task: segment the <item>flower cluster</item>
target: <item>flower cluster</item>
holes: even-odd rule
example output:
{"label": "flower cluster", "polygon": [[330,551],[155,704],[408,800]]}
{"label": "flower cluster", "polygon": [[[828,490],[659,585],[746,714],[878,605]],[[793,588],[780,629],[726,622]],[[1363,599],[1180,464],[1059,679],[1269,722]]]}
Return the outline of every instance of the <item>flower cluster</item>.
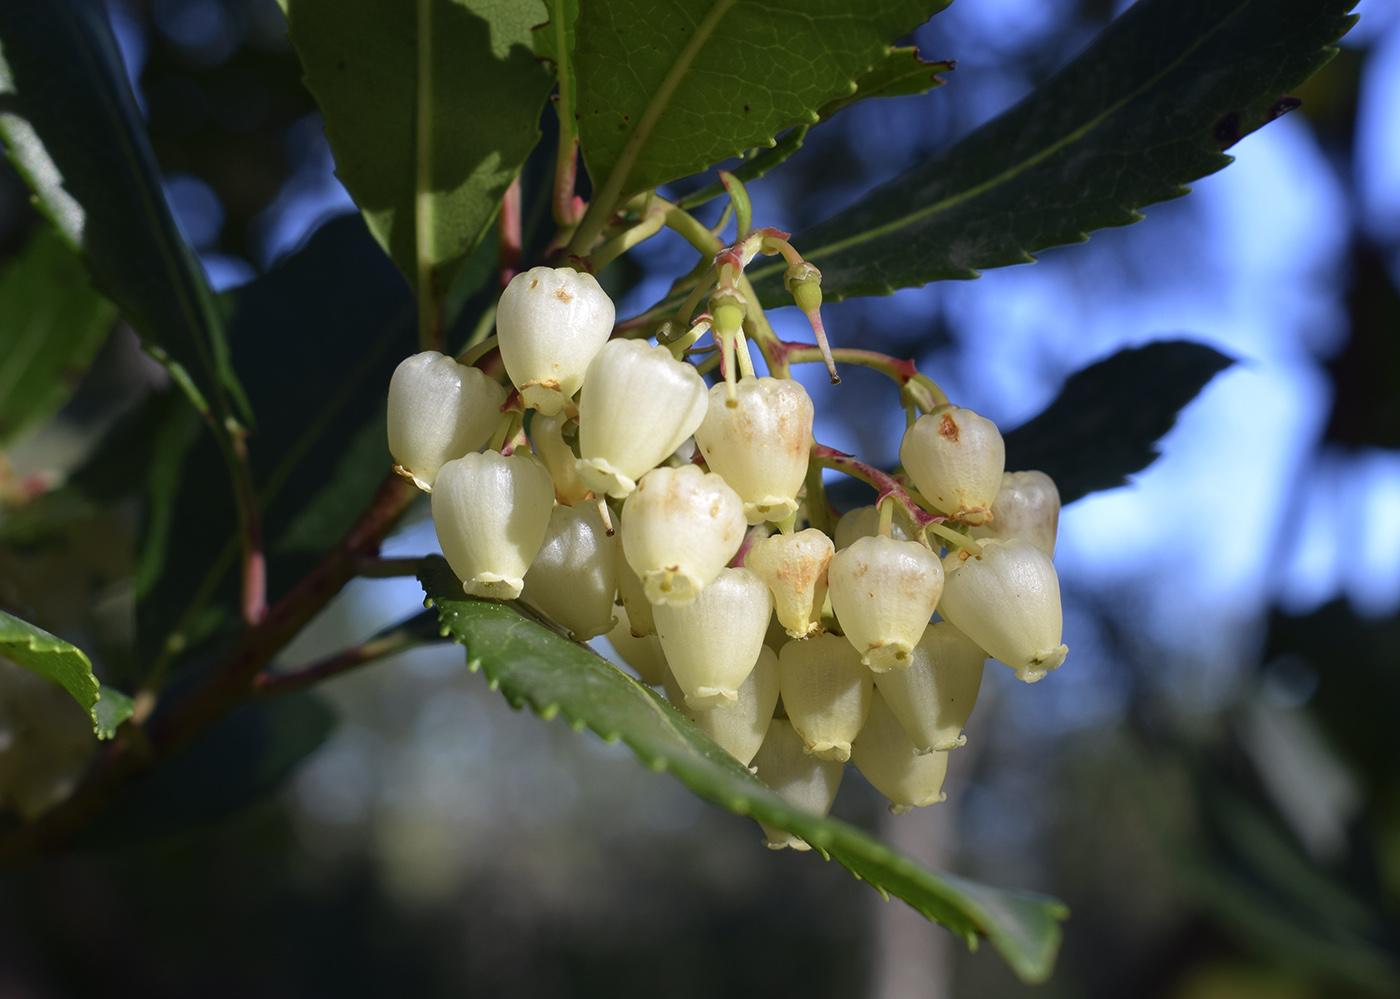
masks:
{"label": "flower cluster", "polygon": [[[470,596],[521,600],[584,641],[605,634],[619,655],[715,741],[795,805],[825,815],[849,761],[900,810],[941,800],[949,750],[961,745],[987,657],[999,659],[1030,683],[1064,660],[1058,580],[1052,562],[1060,499],[1043,472],[1005,472],[1002,437],[991,420],[925,396],[899,450],[904,474],[895,478],[813,443],[814,404],[803,386],[790,378],[756,377],[742,344],[743,296],[722,284],[693,334],[658,343],[613,337],[614,306],[592,275],[540,266],[514,277],[500,299],[495,343],[510,389],[473,367],[429,351],[401,363],[390,386],[389,439],[398,470],[430,494],[440,547]],[[877,486],[880,502],[834,519],[821,486],[822,465],[853,473]],[[684,353],[706,329],[712,332],[724,377],[711,387]],[[788,833],[766,828],[769,846],[807,848]],[[799,289],[811,305],[815,269],[804,263]]]}

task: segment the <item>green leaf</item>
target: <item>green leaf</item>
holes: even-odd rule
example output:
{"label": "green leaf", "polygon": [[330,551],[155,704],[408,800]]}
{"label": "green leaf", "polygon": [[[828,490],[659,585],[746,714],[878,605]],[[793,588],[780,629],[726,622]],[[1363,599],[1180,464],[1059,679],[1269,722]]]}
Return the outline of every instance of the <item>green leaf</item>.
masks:
{"label": "green leaf", "polygon": [[946,82],[938,73],[954,70],[955,62],[948,60],[928,62],[920,58],[916,46],[890,48],[883,58],[858,78],[856,92],[832,101],[819,110],[820,117],[825,121],[837,112],[867,98],[911,96],[924,94]]}
{"label": "green leaf", "polygon": [[[577,98],[577,75],[572,56],[576,46],[576,24],[579,13],[579,0],[545,0],[550,20],[533,28],[533,42],[536,58],[553,62],[557,73],[560,66],[565,67],[565,74],[560,79],[559,93],[560,115],[572,115]],[[562,24],[563,29],[562,38],[559,29]]]}
{"label": "green leaf", "polygon": [[[770,147],[749,150],[742,161],[730,171],[739,181],[746,184],[761,177],[795,153],[802,145],[810,125],[798,125],[787,131]],[[716,181],[678,200],[678,205],[688,210],[727,194],[722,181]]]}
{"label": "green leaf", "polygon": [[[267,274],[234,291],[231,330],[237,347],[236,364],[260,417],[260,430],[250,438],[250,454],[261,503],[270,601],[282,596],[358,516],[391,466],[383,424],[388,382],[395,364],[414,350],[413,303],[407,288],[358,215],[347,215],[323,225],[302,248]],[[141,563],[152,585],[141,590],[137,616],[138,660],[149,665],[171,640],[180,657],[188,657],[204,640],[229,633],[238,618],[236,587],[237,517],[230,498],[218,479],[220,455],[206,434],[176,464],[172,482],[169,467],[159,481],[173,485],[166,528],[167,544],[155,551],[150,520]]]}
{"label": "green leaf", "polygon": [[538,119],[554,80],[550,68],[535,58],[530,28],[547,19],[540,0],[359,0],[289,0],[290,36],[302,60],[306,83],[322,109],[341,180],[364,213],[373,234],[417,291],[425,315],[435,319],[454,277],[496,215],[502,195],[539,139]]}
{"label": "green leaf", "polygon": [[794,833],[880,891],[900,897],[927,918],[941,923],[975,946],[978,935],[987,936],[1020,977],[1028,981],[1042,981],[1050,975],[1060,938],[1059,920],[1068,914],[1062,902],[1034,893],[996,889],[922,867],[843,822],[812,816],[787,804],[660,697],[592,652],[531,620],[509,605],[467,598],[444,559],[429,558],[420,574],[428,598],[435,603],[444,632],[466,645],[469,668],[482,671],[516,709],[528,703],[546,720],[562,713],[576,729],[588,727],[608,741],[623,740],[652,770],[668,770],[697,795],[731,810]]}
{"label": "green leaf", "polygon": [[51,634],[0,610],[0,654],[27,669],[64,688],[92,718],[98,738],[111,738],[118,724],[131,714],[131,701],[125,695],[99,684],[92,671],[91,661],[82,650]]}
{"label": "green leaf", "polygon": [[[1032,253],[1050,246],[1085,240],[1090,230],[1136,222],[1143,206],[1186,194],[1185,184],[1232,162],[1222,150],[1297,103],[1283,97],[1333,56],[1333,44],[1355,20],[1346,14],[1356,0],[1140,0],[1104,31],[1091,47],[1020,103],[953,146],[867,194],[854,205],[792,240],[795,246],[822,271],[826,298],[879,294],[936,280],[974,278],[982,268],[1032,262]],[[765,304],[788,304],[782,289],[782,263],[755,268],[750,274]]]}
{"label": "green leaf", "polygon": [[1179,413],[1215,375],[1231,365],[1233,360],[1204,344],[1185,341],[1156,341],[1140,347],[1125,349],[1070,376],[1054,401],[1041,414],[1005,435],[1007,469],[1039,469],[1054,478],[1065,505],[1091,492],[1123,486],[1128,476],[1149,466],[1159,455],[1154,443],[1171,429]]}
{"label": "green leaf", "polygon": [[69,244],[82,253],[96,288],[110,298],[147,342],[158,346],[188,373],[198,391],[222,417],[235,405],[245,421],[252,419],[229,360],[222,318],[197,259],[181,237],[162,191],[159,171],[102,5],[94,0],[49,0],[43,3],[0,3],[0,135],[10,160],[36,194],[37,204]]}
{"label": "green leaf", "polygon": [[78,377],[86,370],[116,319],[114,306],[91,288],[79,256],[47,226],[40,226],[19,256],[0,275],[0,375],[0,445],[8,444],[52,414],[69,398]]}
{"label": "green leaf", "polygon": [[908,32],[948,4],[943,0],[906,0],[860,5],[844,0],[768,0],[740,3],[735,0],[611,0],[584,5],[577,24],[578,115],[585,165],[604,202],[692,174],[752,147],[771,145],[776,134],[794,125],[815,123],[823,106],[857,91],[856,80],[885,56],[890,40]]}

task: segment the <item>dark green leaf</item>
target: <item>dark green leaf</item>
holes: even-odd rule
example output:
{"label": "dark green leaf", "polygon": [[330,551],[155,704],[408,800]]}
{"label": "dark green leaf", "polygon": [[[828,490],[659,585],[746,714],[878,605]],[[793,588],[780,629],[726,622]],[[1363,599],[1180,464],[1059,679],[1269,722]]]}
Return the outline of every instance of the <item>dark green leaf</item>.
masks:
{"label": "dark green leaf", "polygon": [[[388,381],[396,363],[413,351],[413,303],[406,286],[356,215],[327,222],[300,250],[269,273],[234,292],[232,330],[236,364],[260,417],[260,429],[248,442],[262,505],[270,599],[281,597],[366,506],[378,482],[391,466],[382,424]],[[217,477],[220,458],[212,442],[202,437],[177,467],[169,525],[170,542],[152,562],[153,585],[138,604],[138,658],[148,666],[173,634],[183,656],[201,641],[236,622],[236,518],[232,503]]]}
{"label": "dark green leaf", "polygon": [[1154,443],[1171,429],[1179,413],[1215,375],[1234,362],[1207,345],[1185,341],[1160,341],[1121,351],[1070,376],[1055,401],[1038,416],[1005,435],[1007,469],[1039,469],[1054,478],[1065,505],[1093,491],[1115,488],[1127,482],[1128,475],[1146,468],[1159,455]]}
{"label": "dark green leaf", "polygon": [[890,48],[882,59],[856,80],[857,88],[853,94],[833,100],[819,110],[820,117],[825,121],[837,112],[867,98],[909,96],[923,94],[947,82],[936,74],[953,70],[956,64],[951,61],[928,62],[921,59],[915,46]]}
{"label": "dark green leaf", "polygon": [[[1010,110],[958,143],[866,195],[854,205],[792,241],[822,271],[826,297],[879,294],[940,279],[973,278],[980,269],[1033,261],[1032,252],[1058,244],[1083,241],[1090,230],[1138,221],[1142,206],[1188,193],[1184,185],[1232,162],[1222,150],[1295,104],[1283,96],[1331,59],[1334,43],[1355,20],[1346,14],[1356,0],[1139,0],[1061,72]],[[780,262],[750,272],[765,303],[785,304]]]}
{"label": "dark green leaf", "polygon": [[465,598],[459,582],[443,559],[428,559],[421,576],[427,596],[436,603],[443,628],[466,646],[469,668],[481,670],[515,708],[528,703],[545,719],[562,713],[576,728],[590,727],[607,741],[623,740],[652,770],[668,770],[697,795],[731,810],[796,834],[883,893],[896,895],[928,918],[940,922],[975,946],[977,935],[986,935],[1022,979],[1043,981],[1051,971],[1060,938],[1059,920],[1068,915],[1062,902],[1032,893],[996,889],[926,869],[840,821],[812,816],[787,804],[657,695],[589,650],[530,620],[509,605]]}
{"label": "dark green leaf", "polygon": [[78,377],[86,370],[116,318],[115,307],[91,288],[79,256],[47,226],[38,228],[21,254],[0,275],[0,358],[0,445],[8,444],[53,413],[69,398]]}
{"label": "dark green leaf", "polygon": [[903,0],[858,6],[845,0],[768,0],[740,3],[735,0],[614,0],[583,5],[576,29],[579,127],[585,161],[595,188],[621,196],[692,174],[752,147],[770,145],[777,134],[794,125],[814,123],[825,105],[855,92],[857,79],[883,57],[891,40],[911,30],[947,4],[942,0]]}
{"label": "dark green leaf", "polygon": [[102,5],[94,0],[48,0],[42,3],[0,3],[0,132],[8,157],[35,192],[39,206],[71,245],[82,252],[95,286],[116,304],[145,340],[160,347],[189,374],[201,394],[221,416],[228,414],[227,398],[250,420],[240,387],[229,362],[221,315],[195,256],[180,235],[162,191],[159,172]]}
{"label": "dark green leaf", "polygon": [[[554,80],[549,67],[535,58],[530,29],[548,18],[540,0],[322,0],[289,0],[290,35],[305,68],[305,81],[323,111],[340,178],[364,213],[372,231],[435,317],[459,269],[495,217],[501,197],[539,138],[538,117]],[[419,45],[421,28],[432,45]]]}
{"label": "dark green leaf", "polygon": [[[809,125],[798,125],[784,133],[773,146],[748,151],[743,160],[729,172],[746,184],[761,177],[795,153],[802,145]],[[678,200],[680,207],[691,209],[726,194],[726,189],[721,181],[716,181]]]}
{"label": "dark green leaf", "polygon": [[91,717],[99,738],[111,738],[117,724],[130,715],[130,699],[121,693],[101,685],[93,674],[91,662],[84,652],[71,644],[10,614],[0,611],[0,655],[64,688]]}

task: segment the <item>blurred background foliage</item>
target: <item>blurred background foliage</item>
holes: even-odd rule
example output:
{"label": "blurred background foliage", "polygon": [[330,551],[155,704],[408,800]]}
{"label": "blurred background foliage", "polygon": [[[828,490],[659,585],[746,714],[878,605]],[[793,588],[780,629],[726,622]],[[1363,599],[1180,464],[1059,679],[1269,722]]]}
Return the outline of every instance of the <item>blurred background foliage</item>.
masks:
{"label": "blurred background foliage", "polygon": [[[1400,995],[1400,747],[1393,723],[1400,701],[1400,115],[1400,6],[1365,0],[1337,58],[1298,93],[1303,107],[1236,146],[1237,163],[1137,225],[1046,253],[1037,265],[830,307],[832,338],[914,357],[959,401],[1011,428],[1040,412],[1071,373],[1118,349],[1171,335],[1210,343],[1239,361],[1186,410],[1151,470],[1065,510],[1059,555],[1071,662],[1029,689],[992,664],[942,805],[893,819],[853,770],[836,812],[930,862],[998,885],[1035,887],[1065,898],[1073,912],[1049,996],[1277,999]],[[0,879],[0,994],[36,997],[119,990],[147,995],[605,995],[1012,996],[1024,989],[989,949],[975,953],[811,855],[767,854],[752,823],[707,806],[594,737],[508,710],[450,647],[432,646],[375,665],[307,696],[233,714],[69,854],[35,861]],[[341,453],[375,447],[373,402],[412,337],[404,287],[352,215],[275,0],[111,0],[109,8],[178,220],[216,285],[246,304],[231,336],[236,363],[283,365],[262,388],[296,420],[352,375],[368,420],[297,451],[296,498],[318,497],[320,520],[272,523],[290,574],[336,517]],[[139,511],[113,466],[169,395],[162,376],[117,325],[51,424],[4,428],[0,488],[10,506],[58,482],[65,513],[36,529],[19,510],[0,526],[0,603],[98,652],[110,674],[122,675],[122,612],[140,575]],[[1124,4],[1102,0],[962,0],[909,38],[927,59],[957,59],[947,85],[926,96],[868,103],[812,131],[790,165],[751,186],[758,220],[799,232],[1007,107],[1079,51]],[[892,465],[902,417],[879,377],[853,370],[837,390],[811,380],[825,442]],[[422,596],[413,582],[359,579],[283,656],[287,665],[311,661],[411,614]],[[647,306],[691,259],[679,240],[660,237],[612,278],[621,316]],[[39,229],[22,183],[0,171],[0,262],[13,267]],[[489,258],[457,282],[458,343],[491,297]],[[526,205],[548,189],[553,120],[525,172]],[[420,554],[434,544],[422,510],[391,539],[386,554]],[[224,485],[196,451],[174,474]],[[525,219],[536,248],[548,238],[547,209]],[[343,337],[368,312],[380,339]]]}

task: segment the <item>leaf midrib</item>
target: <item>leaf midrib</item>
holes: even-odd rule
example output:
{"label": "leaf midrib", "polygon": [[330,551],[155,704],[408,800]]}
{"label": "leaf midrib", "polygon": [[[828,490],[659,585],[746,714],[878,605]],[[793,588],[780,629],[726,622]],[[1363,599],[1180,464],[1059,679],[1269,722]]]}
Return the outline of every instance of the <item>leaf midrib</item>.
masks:
{"label": "leaf midrib", "polygon": [[[1079,140],[1158,83],[1164,77],[1173,72],[1207,41],[1250,4],[1251,0],[1242,0],[1209,31],[1203,34],[1166,67],[1093,118],[1036,154],[979,184],[886,223],[812,250],[805,255],[808,260],[819,259],[841,251],[888,235],[931,216],[956,206],[1011,180]],[[773,264],[753,272],[749,278],[754,281],[779,269],[779,265]]]}

